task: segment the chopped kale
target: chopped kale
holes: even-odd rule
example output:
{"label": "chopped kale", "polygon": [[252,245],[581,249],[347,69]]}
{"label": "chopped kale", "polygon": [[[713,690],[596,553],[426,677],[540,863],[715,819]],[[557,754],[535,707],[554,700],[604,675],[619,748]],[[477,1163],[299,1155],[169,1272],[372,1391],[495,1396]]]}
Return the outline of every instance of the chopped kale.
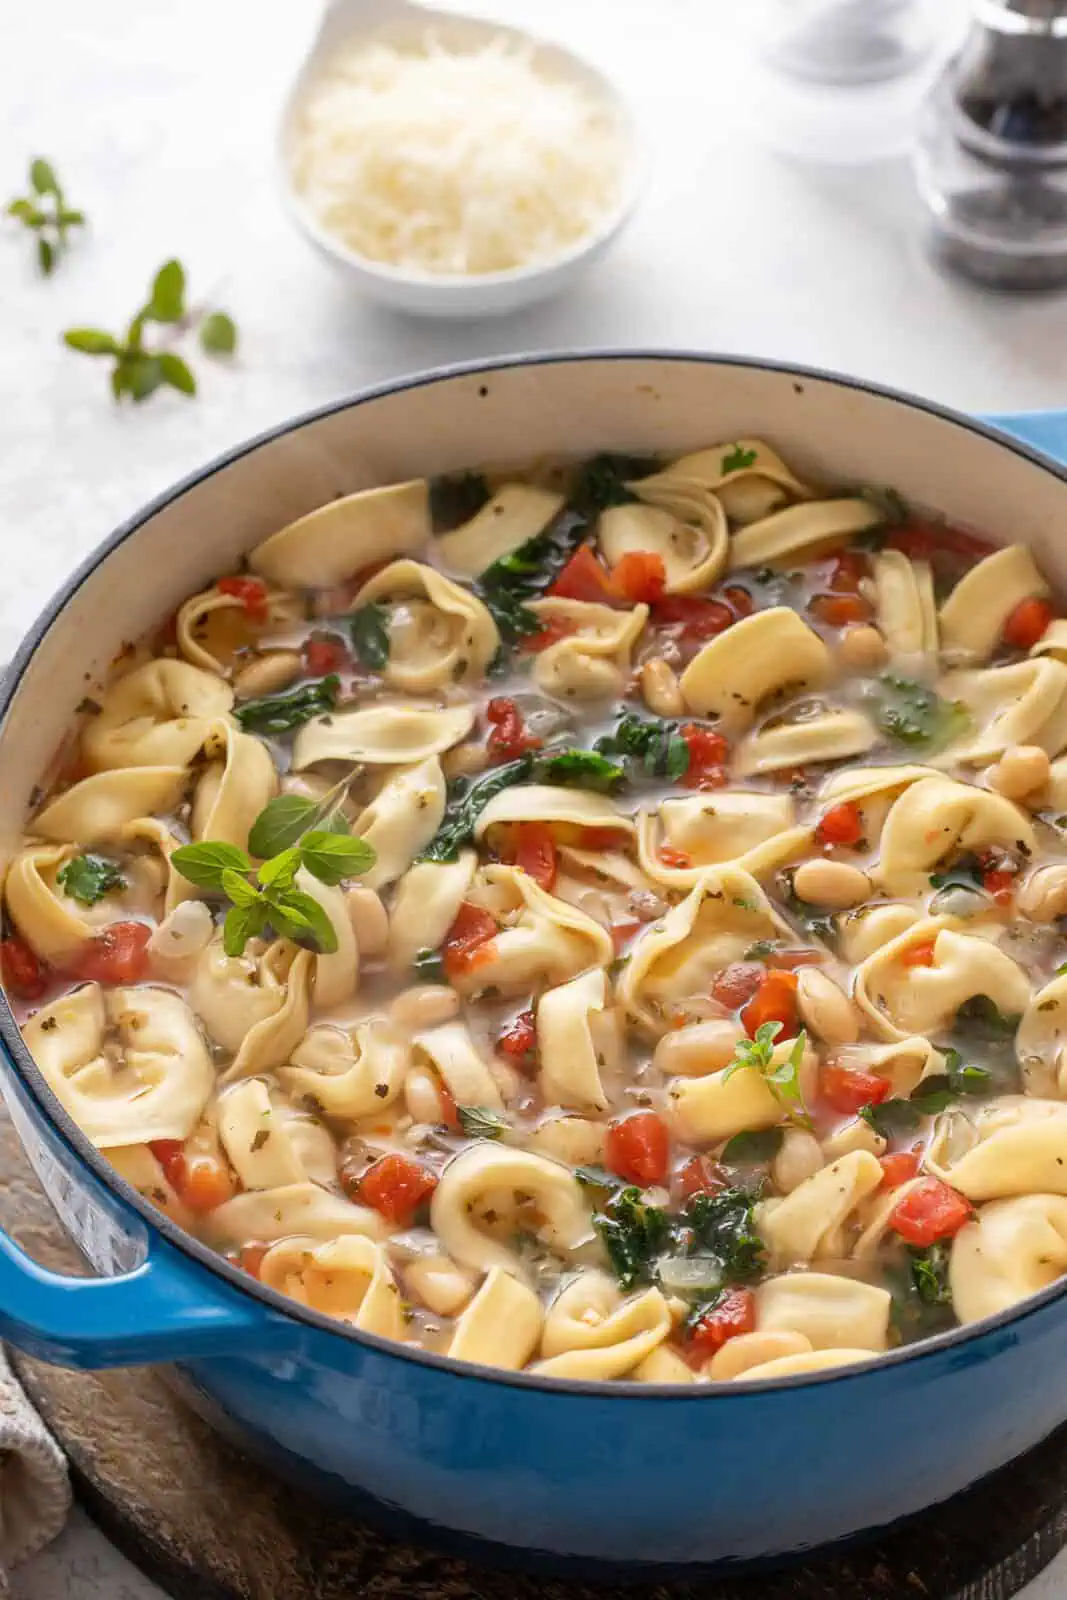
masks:
{"label": "chopped kale", "polygon": [[451,791],[444,818],[436,833],[418,858],[423,861],[444,862],[455,860],[463,847],[470,843],[479,817],[487,804],[497,794],[510,787],[528,780],[532,769],[532,758],[528,753],[514,761],[496,767],[469,785],[458,785]]}
{"label": "chopped kale", "polygon": [[371,602],[359,608],[351,614],[349,621],[350,634],[357,657],[364,666],[375,671],[385,667],[389,659],[390,649],[389,618],[384,606]]}
{"label": "chopped kale", "polygon": [[535,758],[531,775],[535,781],[559,785],[572,785],[596,792],[610,793],[625,784],[627,775],[623,767],[609,760],[596,750],[570,749],[556,752],[547,752]]}
{"label": "chopped kale", "polygon": [[640,1283],[652,1283],[655,1277],[654,1262],[669,1240],[671,1222],[666,1209],[646,1204],[638,1188],[630,1186],[615,1192],[593,1219],[594,1226],[604,1245],[613,1271],[622,1289],[631,1289]]}
{"label": "chopped kale", "polygon": [[682,1213],[682,1225],[691,1232],[692,1242],[685,1253],[715,1256],[722,1264],[724,1282],[743,1283],[757,1279],[765,1264],[765,1247],[755,1225],[754,1210],[759,1195],[740,1187],[731,1187],[712,1195],[699,1194],[690,1199]]}
{"label": "chopped kale", "polygon": [[632,502],[637,497],[626,486],[627,482],[644,477],[658,470],[659,464],[654,458],[602,453],[585,463],[579,471],[569,497],[569,503],[582,515],[591,519],[610,506]]}
{"label": "chopped kale", "polygon": [[340,686],[339,677],[331,674],[287,693],[250,700],[234,708],[234,715],[244,731],[267,735],[280,735],[298,728],[313,718],[333,710],[336,704]]}
{"label": "chopped kale", "polygon": [[950,1255],[950,1245],[943,1240],[924,1248],[910,1247],[908,1252],[911,1277],[918,1297],[926,1306],[952,1306],[952,1296],[948,1278]]}
{"label": "chopped kale", "polygon": [[628,712],[619,721],[611,734],[603,736],[596,741],[596,749],[605,755],[625,758],[631,778],[642,776],[649,779],[677,781],[687,772],[690,759],[689,747],[676,722],[647,720]]}
{"label": "chopped kale", "polygon": [[434,532],[443,533],[464,524],[476,515],[491,497],[485,477],[478,473],[469,472],[436,478],[430,482],[430,508]]}

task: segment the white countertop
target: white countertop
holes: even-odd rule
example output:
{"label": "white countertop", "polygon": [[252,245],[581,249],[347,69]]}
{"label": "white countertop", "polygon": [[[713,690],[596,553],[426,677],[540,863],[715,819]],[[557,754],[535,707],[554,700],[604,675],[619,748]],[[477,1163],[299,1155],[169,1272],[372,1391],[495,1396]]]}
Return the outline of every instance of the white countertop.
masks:
{"label": "white countertop", "polygon": [[[0,105],[0,201],[20,192],[28,157],[45,153],[93,225],[51,282],[38,281],[27,241],[13,228],[0,236],[0,561],[0,660],[71,566],[146,497],[248,434],[364,384],[435,363],[526,349],[626,345],[686,347],[772,356],[852,371],[977,411],[1067,406],[1067,298],[992,298],[937,275],[918,243],[919,216],[905,163],[834,169],[792,164],[742,137],[749,88],[717,0],[488,0],[480,9],[537,27],[595,55],[632,93],[650,130],[655,168],[651,188],[632,227],[599,272],[569,298],[498,322],[464,326],[409,322],[356,300],[285,223],[269,170],[275,112],[311,30],[314,8],[275,0],[92,0],[10,0],[0,21],[0,48],[10,64]],[[194,300],[209,293],[233,312],[241,329],[242,355],[232,372],[197,361],[203,392],[192,402],[170,393],[118,412],[107,399],[105,366],[64,350],[58,334],[73,324],[117,328],[131,315],[158,265],[175,253],[187,264]],[[17,1576],[17,1600],[145,1600],[156,1594],[78,1514],[60,1541]],[[1027,1600],[1067,1595],[1067,1556],[1027,1592]]]}

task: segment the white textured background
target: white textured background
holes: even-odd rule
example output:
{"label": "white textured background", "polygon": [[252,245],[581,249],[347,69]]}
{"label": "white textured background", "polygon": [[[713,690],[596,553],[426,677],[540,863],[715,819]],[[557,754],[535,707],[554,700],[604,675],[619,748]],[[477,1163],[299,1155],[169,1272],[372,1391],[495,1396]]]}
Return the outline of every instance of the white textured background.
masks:
{"label": "white textured background", "polygon": [[[746,0],[486,0],[483,10],[536,26],[594,54],[632,93],[649,127],[656,170],[636,223],[598,274],[569,299],[499,322],[464,327],[407,322],[358,302],[287,227],[274,192],[271,167],[275,112],[315,22],[316,5],[283,0],[0,0],[0,201],[19,191],[30,154],[47,154],[93,226],[52,281],[41,283],[19,230],[0,228],[0,660],[73,563],[149,495],[247,434],[371,381],[434,363],[530,348],[633,343],[774,355],[853,371],[975,410],[1067,406],[1067,299],[993,299],[937,276],[918,244],[919,216],[904,163],[842,171],[793,165],[752,145],[742,127],[759,119],[728,20]],[[168,392],[138,409],[115,410],[106,396],[106,366],[63,350],[60,330],[83,323],[117,329],[137,306],[157,265],[175,253],[188,265],[194,299],[212,293],[240,323],[242,356],[229,373],[199,361],[203,393],[192,403]],[[18,1600],[143,1600],[154,1592],[78,1518],[63,1539],[18,1578]],[[1067,1595],[1067,1558],[1028,1593],[1028,1600]]]}

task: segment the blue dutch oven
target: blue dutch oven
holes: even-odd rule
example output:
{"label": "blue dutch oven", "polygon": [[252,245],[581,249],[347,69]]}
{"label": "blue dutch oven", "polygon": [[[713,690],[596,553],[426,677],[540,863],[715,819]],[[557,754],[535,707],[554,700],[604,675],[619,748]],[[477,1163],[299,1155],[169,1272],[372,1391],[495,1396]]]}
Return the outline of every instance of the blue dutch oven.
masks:
{"label": "blue dutch oven", "polygon": [[[782,1556],[885,1525],[958,1491],[1030,1448],[1067,1416],[1067,1328],[1067,1279],[1008,1313],[836,1373],[707,1388],[556,1382],[461,1364],[353,1331],[270,1291],[179,1231],[118,1178],[54,1100],[3,1006],[0,1079],[15,1124],[43,1187],[96,1276],[75,1279],[44,1270],[0,1234],[0,1335],[43,1360],[89,1369],[147,1362],[178,1362],[185,1391],[212,1423],[280,1473],[359,1512],[479,1545],[482,1553],[660,1567],[717,1566]],[[85,685],[122,647],[267,534],[337,494],[392,480],[545,455],[585,456],[601,449],[684,452],[723,437],[764,435],[803,476],[894,485],[909,499],[999,539],[1029,542],[1052,581],[1067,585],[1067,413],[983,422],[869,385],[804,370],[682,354],[542,356],[452,369],[394,383],[299,419],[223,457],[152,504],[105,543],[55,598],[20,649],[0,701],[0,825],[8,849]]]}

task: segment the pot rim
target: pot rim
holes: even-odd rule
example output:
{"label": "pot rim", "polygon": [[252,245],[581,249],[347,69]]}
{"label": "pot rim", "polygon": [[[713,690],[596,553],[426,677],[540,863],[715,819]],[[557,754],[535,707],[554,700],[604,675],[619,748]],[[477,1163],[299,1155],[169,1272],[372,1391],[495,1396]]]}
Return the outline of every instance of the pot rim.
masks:
{"label": "pot rim", "polygon": [[[853,1381],[907,1363],[913,1365],[1022,1322],[1067,1295],[1067,1275],[1007,1310],[846,1366],[770,1380],[736,1380],[720,1387],[550,1378],[465,1362],[357,1329],[263,1285],[149,1204],[106,1160],[58,1101],[26,1046],[5,995],[0,992],[0,1043],[38,1109],[73,1157],[89,1169],[100,1185],[140,1218],[146,1229],[242,1294],[294,1322],[385,1355],[434,1368],[461,1380],[531,1389],[550,1395],[587,1395],[597,1398],[738,1402],[756,1394]],[[1067,466],[969,414],[886,385],[821,368],[745,356],[685,349],[625,347],[520,353],[434,367],[376,384],[296,415],[227,450],[153,498],[112,532],[84,559],[50,599],[24,635],[0,684],[0,739],[24,673],[38,646],[88,577],[162,510],[224,469],[275,440],[329,416],[387,397],[458,378],[488,375],[517,368],[599,362],[648,361],[765,371],[786,378],[819,382],[876,396],[953,424],[1035,464],[1067,485]]]}

